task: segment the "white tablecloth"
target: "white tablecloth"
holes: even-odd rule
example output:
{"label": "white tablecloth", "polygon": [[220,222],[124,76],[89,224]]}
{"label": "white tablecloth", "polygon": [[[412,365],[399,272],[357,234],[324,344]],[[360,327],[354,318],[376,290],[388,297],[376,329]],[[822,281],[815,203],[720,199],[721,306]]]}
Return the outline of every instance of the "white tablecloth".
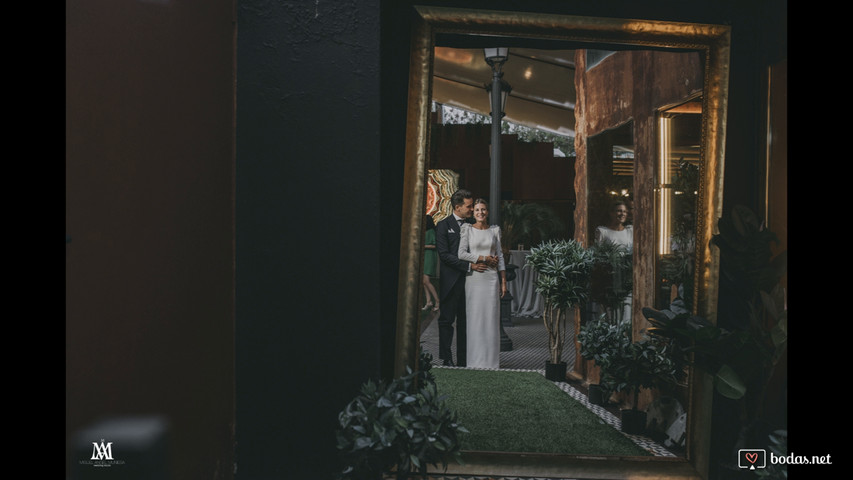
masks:
{"label": "white tablecloth", "polygon": [[541,296],[535,290],[535,282],[538,275],[535,270],[530,267],[524,267],[527,257],[531,252],[528,250],[509,250],[510,258],[507,264],[512,264],[517,266],[515,279],[507,283],[508,292],[514,297],[511,303],[511,311],[513,316],[524,317],[542,317],[544,310],[544,301]]}

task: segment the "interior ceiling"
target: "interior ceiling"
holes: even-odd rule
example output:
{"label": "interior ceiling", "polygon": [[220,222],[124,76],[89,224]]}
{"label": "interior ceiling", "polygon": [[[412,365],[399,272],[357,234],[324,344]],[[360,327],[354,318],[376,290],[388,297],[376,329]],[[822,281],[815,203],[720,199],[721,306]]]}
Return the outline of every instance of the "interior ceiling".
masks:
{"label": "interior ceiling", "polygon": [[[574,136],[575,132],[574,110],[576,99],[574,80],[575,67],[574,60],[575,50],[569,49],[558,50],[516,47],[509,49],[508,61],[503,65],[503,80],[510,84],[512,89],[506,101],[504,120],[563,135]],[[482,48],[455,48],[436,46],[434,58],[433,100],[439,103],[460,108],[489,116],[491,111],[488,93],[484,87],[492,81],[492,69],[485,61]]]}

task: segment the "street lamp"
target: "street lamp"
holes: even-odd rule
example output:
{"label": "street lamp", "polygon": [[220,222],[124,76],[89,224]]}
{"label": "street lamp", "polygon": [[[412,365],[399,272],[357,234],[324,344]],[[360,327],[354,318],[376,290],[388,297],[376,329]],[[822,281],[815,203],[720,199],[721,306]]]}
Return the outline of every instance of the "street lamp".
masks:
{"label": "street lamp", "polygon": [[[500,106],[499,112],[502,119],[505,115],[505,110],[506,102],[508,95],[512,90],[512,88],[510,84],[501,78],[499,83],[500,85],[500,98],[499,102]],[[490,106],[491,104],[493,85],[492,83],[488,83],[483,85],[484,86],[490,99]],[[488,115],[493,116],[492,110]]]}
{"label": "street lamp", "polygon": [[506,98],[511,89],[510,85],[502,79],[503,73],[501,69],[503,65],[508,59],[508,48],[504,47],[497,48],[484,48],[484,56],[486,63],[492,68],[492,83],[485,86],[490,98],[492,124],[491,133],[491,153],[490,186],[491,223],[500,225],[500,217],[501,203],[500,198],[501,178],[500,174],[501,162],[500,139],[501,119],[505,114],[504,110]]}
{"label": "street lamp", "polygon": [[[484,85],[489,96],[491,109],[490,115],[492,120],[491,133],[490,203],[490,220],[492,224],[500,225],[501,201],[500,197],[501,179],[501,120],[505,113],[505,101],[512,88],[508,83],[502,80],[503,75],[501,68],[508,59],[508,47],[500,48],[484,48],[485,61],[492,69],[492,83]],[[513,351],[512,341],[504,330],[504,324],[512,326],[510,313],[512,296],[508,291],[501,300],[500,305],[501,314],[499,316],[498,321],[500,332],[500,351]],[[512,278],[507,278],[508,282]]]}
{"label": "street lamp", "polygon": [[497,47],[495,48],[484,48],[484,53],[485,59],[488,64],[494,68],[496,65],[499,71],[501,65],[507,61],[508,57],[508,47]]}

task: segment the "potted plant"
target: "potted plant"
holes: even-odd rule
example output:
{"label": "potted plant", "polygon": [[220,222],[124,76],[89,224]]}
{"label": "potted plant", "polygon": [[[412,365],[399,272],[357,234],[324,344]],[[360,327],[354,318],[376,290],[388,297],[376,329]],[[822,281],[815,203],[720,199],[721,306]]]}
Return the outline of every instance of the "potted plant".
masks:
{"label": "potted plant", "polygon": [[549,240],[532,249],[526,260],[525,267],[533,268],[538,274],[535,285],[537,292],[543,297],[544,305],[543,319],[547,330],[549,357],[546,363],[546,378],[553,381],[566,381],[566,364],[562,359],[567,315],[570,310],[586,301],[588,296],[589,278],[591,263],[591,252],[584,248],[577,240],[563,240],[559,241]]}
{"label": "potted plant", "polygon": [[416,474],[427,479],[427,465],[436,466],[440,463],[446,468],[450,460],[463,464],[460,448],[460,434],[469,432],[457,421],[457,414],[447,407],[444,396],[439,396],[433,376],[429,371],[432,357],[428,354],[420,353],[421,371],[412,372],[409,368],[407,374],[390,382],[369,380],[361,386],[360,393],[338,414],[339,426],[336,432],[338,452],[345,466],[339,476],[339,480],[379,480],[395,471],[397,480],[409,478]]}
{"label": "potted plant", "polygon": [[783,365],[787,350],[787,310],[785,290],[779,281],[787,270],[787,251],[772,254],[771,244],[778,241],[776,235],[765,227],[750,209],[736,205],[728,215],[718,221],[719,233],[712,238],[712,244],[720,249],[720,294],[715,325],[702,317],[670,309],[656,310],[647,307],[642,310],[650,323],[649,333],[667,339],[680,350],[682,358],[698,369],[712,375],[715,389],[712,464],[724,476],[739,469],[732,459],[736,457],[737,450],[747,445],[757,448],[766,444],[769,434],[785,426],[785,419],[782,413],[768,409],[774,400],[785,393],[784,369],[778,372],[777,367]]}
{"label": "potted plant", "polygon": [[593,260],[590,281],[590,299],[604,307],[608,317],[615,322],[619,322],[629,320],[622,318],[626,299],[632,293],[633,283],[633,260],[632,251],[627,247],[606,239],[589,247],[592,253]]}
{"label": "potted plant", "polygon": [[623,328],[620,341],[613,342],[606,369],[604,373],[605,381],[616,391],[628,391],[632,396],[632,409],[621,409],[622,431],[633,434],[640,434],[644,432],[646,423],[646,412],[638,409],[640,388],[665,387],[674,384],[677,379],[678,369],[671,357],[669,344],[655,337],[647,336],[635,342],[631,341],[629,328]]}
{"label": "potted plant", "polygon": [[580,328],[577,339],[580,345],[580,354],[586,360],[593,361],[599,367],[600,383],[589,385],[588,396],[590,403],[597,405],[605,405],[610,395],[611,390],[604,380],[604,373],[608,367],[608,360],[615,343],[621,341],[625,334],[621,331],[629,325],[622,326],[610,323],[603,314],[601,317],[584,323]]}
{"label": "potted plant", "polygon": [[508,252],[519,244],[532,245],[555,238],[565,230],[564,224],[554,209],[546,205],[532,202],[505,201],[502,206],[501,213],[502,224],[501,229],[501,241],[504,256],[508,258]]}

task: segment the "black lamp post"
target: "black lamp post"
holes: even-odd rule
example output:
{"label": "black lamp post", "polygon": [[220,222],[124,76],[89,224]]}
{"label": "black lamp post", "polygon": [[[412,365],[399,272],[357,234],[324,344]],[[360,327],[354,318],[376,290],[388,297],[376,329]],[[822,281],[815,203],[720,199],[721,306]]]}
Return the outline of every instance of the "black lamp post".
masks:
{"label": "black lamp post", "polygon": [[[499,102],[500,106],[500,118],[503,118],[505,116],[505,112],[506,100],[508,96],[512,89],[511,85],[507,82],[501,78],[499,82],[500,88],[500,98]],[[484,85],[487,92],[489,96],[491,103],[493,85],[492,83],[488,83]],[[493,116],[492,110],[488,115]],[[502,71],[500,75],[502,76]]]}
{"label": "black lamp post", "polygon": [[[490,99],[492,124],[491,131],[491,157],[490,180],[490,220],[492,224],[500,225],[501,195],[501,120],[505,113],[505,101],[512,88],[507,82],[502,79],[503,74],[501,68],[508,58],[508,48],[501,48],[484,48],[485,61],[490,65],[493,73],[492,83],[484,85]],[[512,326],[510,315],[510,305],[512,297],[508,291],[500,303],[500,313],[498,321],[500,328],[500,351],[509,351],[513,349],[512,342],[504,330],[504,325]],[[508,276],[507,281],[513,280]]]}
{"label": "black lamp post", "polygon": [[506,99],[512,87],[506,82],[502,80],[503,72],[501,71],[503,64],[508,60],[508,47],[484,48],[484,55],[486,63],[490,65],[493,74],[491,84],[484,85],[490,98],[492,124],[491,133],[490,203],[491,207],[490,216],[493,224],[500,225],[500,217],[501,201],[500,197],[501,179],[501,146],[500,142],[501,134],[501,119],[505,115],[504,110]]}

